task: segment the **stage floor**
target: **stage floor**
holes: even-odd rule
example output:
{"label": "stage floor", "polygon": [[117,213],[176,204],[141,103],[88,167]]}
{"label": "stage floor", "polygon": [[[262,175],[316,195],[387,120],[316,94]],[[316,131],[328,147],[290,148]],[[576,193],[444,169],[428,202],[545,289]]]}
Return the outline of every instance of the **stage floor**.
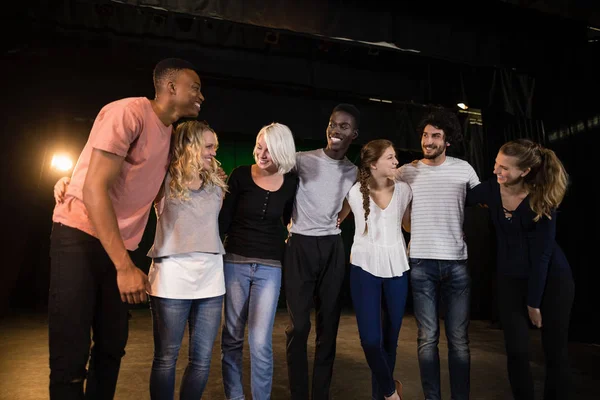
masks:
{"label": "stage floor", "polygon": [[[48,398],[48,365],[47,320],[45,313],[33,313],[29,312],[3,318],[0,323],[0,399],[21,400],[39,400]],[[502,331],[491,327],[488,321],[472,321],[470,328],[471,352],[471,399],[505,400],[511,398],[505,365]],[[370,399],[370,373],[360,345],[355,317],[350,310],[342,314],[337,343],[337,353],[331,390],[331,399]],[[132,309],[129,339],[122,365],[115,398],[125,400],[140,400],[149,398],[148,384],[153,352],[152,329],[149,309]],[[573,368],[573,383],[572,400],[600,399],[600,346],[576,343],[571,343],[570,348],[571,363]],[[416,324],[412,315],[406,315],[399,339],[395,376],[404,382],[404,400],[422,399],[416,349]],[[289,399],[285,356],[285,327],[288,319],[285,310],[280,310],[276,317],[273,336],[274,358],[273,399]],[[209,380],[204,399],[224,399],[219,354],[220,342],[219,337],[215,344]],[[532,369],[536,383],[536,399],[542,399],[544,371],[539,332],[531,330]],[[442,329],[442,336],[440,341],[441,375],[444,399],[450,399],[447,363],[447,343]],[[187,336],[182,346],[177,369],[177,387],[187,362]],[[248,351],[244,353],[244,383],[246,395],[250,400]],[[314,351],[314,325],[309,341],[309,354],[311,358]]]}

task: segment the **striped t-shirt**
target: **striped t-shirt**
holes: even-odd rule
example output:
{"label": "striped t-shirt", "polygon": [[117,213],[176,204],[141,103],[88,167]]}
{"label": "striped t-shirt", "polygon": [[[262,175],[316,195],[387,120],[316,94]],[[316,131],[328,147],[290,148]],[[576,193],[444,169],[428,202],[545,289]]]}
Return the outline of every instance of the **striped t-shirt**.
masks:
{"label": "striped t-shirt", "polygon": [[463,236],[464,211],[466,192],[480,183],[476,173],[468,162],[452,157],[447,157],[443,164],[435,166],[430,166],[420,161],[403,165],[399,170],[399,178],[410,185],[413,193],[413,199],[411,217],[411,230],[409,248],[409,254],[411,258],[446,260],[467,260],[467,248]]}

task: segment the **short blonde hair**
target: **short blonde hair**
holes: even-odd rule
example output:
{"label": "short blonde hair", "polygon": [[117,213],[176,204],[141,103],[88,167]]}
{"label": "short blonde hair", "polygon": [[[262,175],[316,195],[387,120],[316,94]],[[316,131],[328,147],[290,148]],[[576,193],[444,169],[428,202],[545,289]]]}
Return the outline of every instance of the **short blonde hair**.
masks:
{"label": "short blonde hair", "polygon": [[[295,167],[296,161],[296,151],[295,144],[292,132],[286,125],[274,122],[262,128],[256,138],[257,142],[261,136],[264,136],[269,152],[274,163],[278,168],[278,173],[283,174],[287,173]],[[255,152],[253,151],[255,157]]]}

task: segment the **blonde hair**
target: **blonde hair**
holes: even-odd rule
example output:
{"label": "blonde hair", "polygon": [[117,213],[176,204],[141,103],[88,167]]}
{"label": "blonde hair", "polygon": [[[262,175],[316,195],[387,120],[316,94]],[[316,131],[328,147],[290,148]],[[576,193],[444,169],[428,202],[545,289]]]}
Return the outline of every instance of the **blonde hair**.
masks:
{"label": "blonde hair", "polygon": [[225,191],[227,186],[217,173],[220,164],[217,160],[213,158],[210,168],[206,168],[202,159],[201,153],[205,145],[203,135],[204,131],[209,131],[213,133],[217,142],[218,148],[218,140],[215,132],[205,121],[187,121],[178,125],[172,137],[171,152],[171,160],[169,168],[169,172],[171,179],[169,186],[171,197],[184,200],[189,199],[189,191],[188,184],[199,176],[203,185],[211,185],[220,187]]}
{"label": "blonde hair", "polygon": [[[257,143],[259,139],[262,135],[265,140],[269,153],[274,163],[278,168],[278,173],[284,174],[290,171],[295,167],[296,161],[296,150],[293,135],[290,129],[284,124],[274,122],[262,128],[257,135],[256,139]],[[253,151],[254,156],[256,160],[255,152]]]}
{"label": "blonde hair", "polygon": [[507,156],[516,157],[518,168],[522,170],[530,169],[530,172],[523,177],[526,190],[530,193],[530,207],[536,216],[533,220],[537,222],[543,215],[550,219],[552,211],[558,208],[563,199],[567,189],[568,183],[568,176],[561,161],[556,156],[555,152],[527,139],[519,139],[505,143],[499,151]]}
{"label": "blonde hair", "polygon": [[393,147],[393,143],[391,141],[383,139],[377,139],[369,142],[362,147],[360,154],[360,164],[358,174],[358,180],[360,184],[360,190],[363,200],[363,206],[365,217],[365,228],[363,235],[368,234],[368,217],[370,213],[370,189],[368,185],[368,181],[371,176],[371,165],[377,162],[382,156],[388,148]]}

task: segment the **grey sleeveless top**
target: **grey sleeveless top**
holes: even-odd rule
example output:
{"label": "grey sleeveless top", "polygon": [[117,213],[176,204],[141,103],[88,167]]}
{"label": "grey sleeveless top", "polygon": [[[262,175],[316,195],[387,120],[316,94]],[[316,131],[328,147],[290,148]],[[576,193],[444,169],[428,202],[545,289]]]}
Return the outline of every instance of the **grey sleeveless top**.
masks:
{"label": "grey sleeveless top", "polygon": [[169,186],[171,178],[168,173],[164,183],[164,208],[161,214],[157,216],[157,223],[154,243],[147,256],[155,258],[194,252],[200,252],[218,254],[226,254],[219,235],[218,218],[221,206],[222,188],[215,186],[203,186],[198,190],[190,190],[189,199],[185,200],[171,198]]}

